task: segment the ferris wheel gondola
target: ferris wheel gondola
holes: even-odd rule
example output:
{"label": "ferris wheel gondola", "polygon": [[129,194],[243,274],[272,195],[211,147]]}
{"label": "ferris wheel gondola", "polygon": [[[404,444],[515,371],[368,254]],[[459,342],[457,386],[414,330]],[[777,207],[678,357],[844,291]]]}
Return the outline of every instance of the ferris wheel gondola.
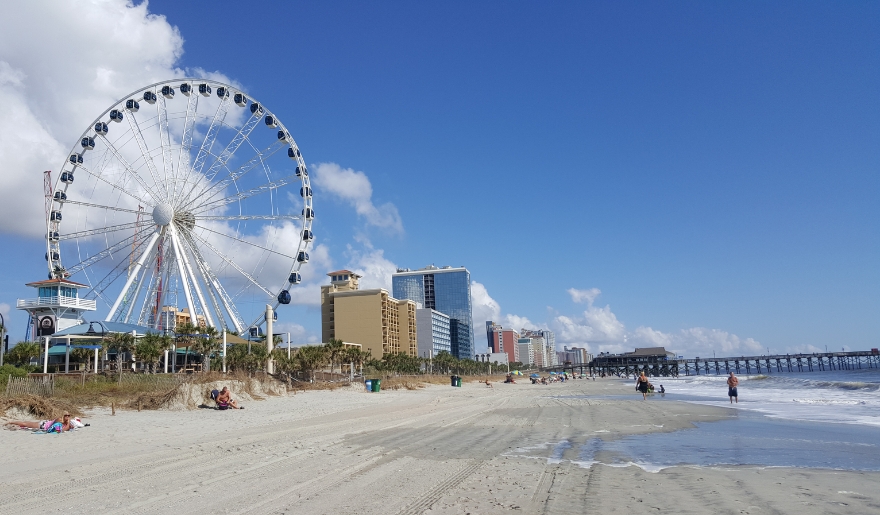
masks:
{"label": "ferris wheel gondola", "polygon": [[277,114],[235,87],[212,80],[180,79],[153,84],[135,91],[107,108],[79,138],[65,161],[55,187],[47,223],[46,256],[50,278],[74,278],[89,286],[83,297],[97,299],[107,306],[106,320],[169,329],[166,313],[187,311],[191,320],[241,333],[260,322],[266,303],[278,306],[292,302],[291,288],[301,282],[300,268],[308,261],[307,247],[314,238],[311,228],[314,218],[312,190],[300,150]]}

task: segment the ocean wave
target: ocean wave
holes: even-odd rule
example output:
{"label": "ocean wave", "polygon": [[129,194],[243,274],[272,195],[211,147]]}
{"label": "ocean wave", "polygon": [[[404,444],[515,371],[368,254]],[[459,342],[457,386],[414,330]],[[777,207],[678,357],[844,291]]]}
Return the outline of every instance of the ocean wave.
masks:
{"label": "ocean wave", "polygon": [[826,405],[867,405],[867,401],[855,400],[842,400],[820,399],[793,399],[792,398],[793,402],[805,404]]}

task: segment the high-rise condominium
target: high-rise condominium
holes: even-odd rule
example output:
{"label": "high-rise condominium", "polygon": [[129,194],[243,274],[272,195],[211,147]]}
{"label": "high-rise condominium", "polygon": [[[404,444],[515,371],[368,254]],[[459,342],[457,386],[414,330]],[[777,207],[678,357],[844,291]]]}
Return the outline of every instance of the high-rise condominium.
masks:
{"label": "high-rise condominium", "polygon": [[412,300],[423,307],[436,310],[449,316],[452,354],[459,359],[473,359],[475,355],[474,341],[472,325],[472,307],[469,271],[463,267],[459,268],[430,266],[419,270],[399,269],[392,277],[392,292],[395,298]]}

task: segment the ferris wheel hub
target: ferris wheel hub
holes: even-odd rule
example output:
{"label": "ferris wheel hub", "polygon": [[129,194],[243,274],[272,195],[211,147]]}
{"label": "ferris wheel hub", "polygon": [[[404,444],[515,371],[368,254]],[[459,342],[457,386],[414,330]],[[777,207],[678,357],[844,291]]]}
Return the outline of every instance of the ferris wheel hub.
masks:
{"label": "ferris wheel hub", "polygon": [[167,203],[157,204],[153,210],[152,216],[155,223],[160,226],[166,226],[174,219],[174,210],[171,204]]}

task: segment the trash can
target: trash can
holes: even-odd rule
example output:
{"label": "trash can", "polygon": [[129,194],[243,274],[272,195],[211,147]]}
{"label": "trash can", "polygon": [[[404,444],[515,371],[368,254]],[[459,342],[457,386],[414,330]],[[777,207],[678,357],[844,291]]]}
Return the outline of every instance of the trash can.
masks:
{"label": "trash can", "polygon": [[372,390],[372,380],[365,380],[365,388],[367,392],[371,392]]}
{"label": "trash can", "polygon": [[454,387],[458,386],[457,382],[458,378],[457,376],[453,375],[451,377],[451,386]]}
{"label": "trash can", "polygon": [[372,392],[380,392],[381,383],[381,379],[372,379]]}
{"label": "trash can", "polygon": [[460,376],[456,376],[456,385],[457,387],[461,387],[462,385],[462,380]]}

